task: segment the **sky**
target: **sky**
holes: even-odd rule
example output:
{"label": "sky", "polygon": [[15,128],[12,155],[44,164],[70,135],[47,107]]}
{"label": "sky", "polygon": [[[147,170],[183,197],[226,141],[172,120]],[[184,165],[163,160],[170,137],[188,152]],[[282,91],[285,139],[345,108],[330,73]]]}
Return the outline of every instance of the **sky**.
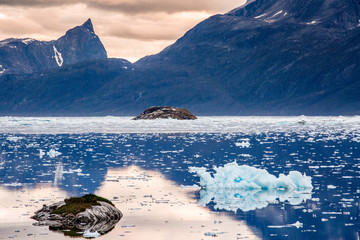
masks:
{"label": "sky", "polygon": [[95,29],[106,49],[109,57],[124,58],[133,62],[144,56],[158,53],[163,49],[173,43],[198,23],[214,14],[225,13],[244,4],[247,0],[129,0],[0,0],[0,40],[8,38],[32,38],[45,41],[54,40],[64,35],[67,30],[79,25],[91,18]]}

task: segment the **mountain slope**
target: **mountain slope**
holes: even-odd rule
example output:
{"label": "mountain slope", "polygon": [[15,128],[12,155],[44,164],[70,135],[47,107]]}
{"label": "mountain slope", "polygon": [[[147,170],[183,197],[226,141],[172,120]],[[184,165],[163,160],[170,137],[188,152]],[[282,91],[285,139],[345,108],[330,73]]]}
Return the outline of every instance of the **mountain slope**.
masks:
{"label": "mountain slope", "polygon": [[[350,114],[359,113],[359,97],[353,93],[353,88],[358,88],[360,68],[358,64],[360,43],[359,12],[359,5],[357,1],[326,0],[309,1],[281,0],[258,0],[249,2],[244,6],[223,15],[216,15],[199,24],[187,33],[173,45],[156,55],[147,57],[136,63],[137,67],[151,69],[155,72],[170,69],[174,66],[185,70],[194,82],[200,77],[205,77],[216,86],[224,91],[237,103],[235,108],[229,107],[229,114]],[[164,81],[160,76],[157,81]]]}
{"label": "mountain slope", "polygon": [[[360,114],[360,95],[356,93],[360,88],[360,67],[358,63],[360,58],[360,13],[358,0],[256,0],[222,15],[216,15],[198,24],[175,43],[158,54],[146,57],[133,64],[123,60],[106,60],[106,53],[100,41],[94,33],[90,22],[67,32],[65,36],[54,42],[46,43],[34,41],[30,44],[43,44],[50,48],[50,56],[45,50],[44,65],[32,66],[28,57],[24,62],[13,61],[12,65],[21,64],[21,74],[9,74],[10,70],[0,68],[3,73],[0,77],[0,113],[9,115],[13,114],[100,115],[133,115],[152,105],[170,105],[187,108],[198,115],[317,115]],[[43,58],[40,51],[30,56],[34,58]],[[64,67],[59,67],[60,55],[55,52],[61,53]],[[7,67],[3,62],[5,58],[0,58],[0,64]],[[74,45],[78,51],[71,51]]]}
{"label": "mountain slope", "polygon": [[47,69],[60,67],[64,65],[69,65],[85,61],[105,59],[108,57],[105,49],[97,35],[95,33],[90,18],[82,25],[67,31],[65,35],[57,40],[48,42],[31,39],[7,39],[0,42],[0,75],[9,74],[29,74]]}

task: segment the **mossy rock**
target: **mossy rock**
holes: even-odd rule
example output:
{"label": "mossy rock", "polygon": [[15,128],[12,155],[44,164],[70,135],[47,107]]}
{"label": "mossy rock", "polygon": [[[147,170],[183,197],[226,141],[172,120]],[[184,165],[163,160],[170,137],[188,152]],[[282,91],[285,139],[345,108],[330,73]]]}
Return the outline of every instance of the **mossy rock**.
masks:
{"label": "mossy rock", "polygon": [[81,197],[74,197],[67,199],[63,200],[65,201],[65,205],[64,205],[59,208],[58,208],[51,212],[51,214],[57,214],[64,215],[71,214],[75,215],[86,210],[87,209],[91,208],[93,206],[100,206],[99,200],[100,201],[105,202],[110,204],[110,205],[114,206],[114,204],[109,200],[102,197],[97,196],[93,194],[88,194]]}
{"label": "mossy rock", "polygon": [[51,205],[44,205],[42,209],[38,210],[32,218],[38,221],[33,225],[40,226],[49,226],[51,230],[60,231],[66,230],[65,232],[71,235],[75,234],[74,237],[78,232],[89,233],[95,233],[104,234],[110,231],[119,222],[123,215],[120,210],[116,208],[112,202],[107,199],[92,194],[88,194],[81,197],[73,197]]}

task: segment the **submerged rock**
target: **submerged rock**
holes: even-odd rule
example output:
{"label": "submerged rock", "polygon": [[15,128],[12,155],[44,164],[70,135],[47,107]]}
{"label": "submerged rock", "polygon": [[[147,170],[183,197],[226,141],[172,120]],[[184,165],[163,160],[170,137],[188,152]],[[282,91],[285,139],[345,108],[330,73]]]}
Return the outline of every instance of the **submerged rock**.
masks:
{"label": "submerged rock", "polygon": [[63,232],[66,235],[76,236],[87,235],[98,235],[106,233],[113,229],[115,225],[119,222],[123,215],[109,200],[90,194],[89,194],[79,198],[71,198],[48,206],[44,205],[42,209],[38,210],[32,218],[39,222],[34,223],[34,225],[39,226],[49,226],[51,230]]}
{"label": "submerged rock", "polygon": [[169,118],[181,120],[194,120],[198,118],[186,109],[167,106],[162,106],[164,107],[151,107],[147,109],[137,117],[133,118],[133,120],[137,120],[148,119],[150,120],[155,119],[169,119]]}

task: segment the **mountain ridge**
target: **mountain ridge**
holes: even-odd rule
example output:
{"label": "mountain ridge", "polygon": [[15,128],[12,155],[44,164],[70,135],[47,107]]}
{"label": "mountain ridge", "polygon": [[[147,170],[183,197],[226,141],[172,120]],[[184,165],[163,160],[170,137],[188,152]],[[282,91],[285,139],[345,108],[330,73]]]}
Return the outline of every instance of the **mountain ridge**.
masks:
{"label": "mountain ridge", "polygon": [[[54,69],[50,71],[28,75],[0,77],[0,82],[6,90],[0,91],[1,114],[23,114],[80,115],[133,115],[151,106],[175,106],[189,109],[197,115],[349,115],[360,114],[360,97],[356,93],[360,88],[360,67],[358,63],[360,56],[360,29],[358,25],[360,17],[358,2],[353,0],[348,1],[340,0],[268,0],[255,0],[225,14],[214,15],[198,24],[174,43],[155,55],[147,56],[132,64],[125,60],[99,59],[95,57],[87,62]],[[28,81],[36,86],[37,92],[15,84]],[[50,102],[46,82],[52,82],[57,88],[51,88],[55,97]],[[95,82],[87,91],[80,91],[78,85],[87,86],[87,78]],[[8,96],[12,89],[16,89],[19,93]],[[55,45],[59,52],[63,52],[61,46]],[[89,22],[84,23],[91,29]]]}
{"label": "mountain ridge", "polygon": [[0,65],[2,69],[0,74],[30,74],[47,69],[54,68],[77,63],[84,61],[106,59],[107,55],[105,48],[98,37],[95,33],[90,18],[82,25],[74,28],[67,31],[65,35],[56,40],[48,41],[41,41],[29,38],[21,39],[17,39],[11,38],[0,41]]}

